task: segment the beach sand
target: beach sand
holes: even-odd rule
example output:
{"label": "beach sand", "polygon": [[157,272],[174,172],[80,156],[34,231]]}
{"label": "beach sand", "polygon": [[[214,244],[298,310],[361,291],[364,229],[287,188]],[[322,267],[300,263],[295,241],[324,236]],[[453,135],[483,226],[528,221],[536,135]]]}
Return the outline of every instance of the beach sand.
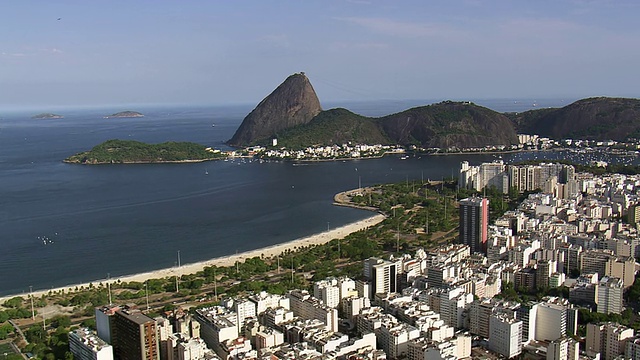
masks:
{"label": "beach sand", "polygon": [[[334,239],[342,239],[352,233],[377,224],[384,220],[386,216],[377,214],[368,218],[317,234],[287,242],[263,248],[256,249],[228,256],[210,259],[205,261],[187,264],[183,264],[179,267],[168,268],[142,273],[129,275],[107,279],[100,279],[90,282],[43,290],[36,290],[31,294],[35,297],[39,297],[50,292],[54,293],[62,291],[66,293],[74,292],[76,288],[87,288],[90,283],[97,285],[101,283],[106,285],[107,281],[113,283],[118,281],[125,282],[143,282],[148,279],[152,279],[186,275],[196,273],[208,266],[212,266],[225,267],[234,265],[238,261],[243,262],[245,259],[262,256],[266,259],[277,256],[289,249],[294,250],[301,247],[324,244]],[[16,296],[28,297],[29,293],[24,293],[0,297],[0,304],[9,299]]]}

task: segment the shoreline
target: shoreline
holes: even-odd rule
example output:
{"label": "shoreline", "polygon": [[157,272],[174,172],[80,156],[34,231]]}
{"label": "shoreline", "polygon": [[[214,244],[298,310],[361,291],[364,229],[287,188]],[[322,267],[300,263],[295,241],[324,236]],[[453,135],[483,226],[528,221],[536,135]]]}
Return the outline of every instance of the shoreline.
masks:
{"label": "shoreline", "polygon": [[67,159],[62,160],[63,163],[71,164],[86,165],[118,165],[141,164],[171,164],[194,163],[199,163],[209,161],[221,160],[228,159],[228,157],[224,158],[220,158],[198,159],[176,160],[158,161],[136,161],[114,162],[85,162],[71,161]]}
{"label": "shoreline", "polygon": [[[76,292],[75,288],[86,288],[92,283],[94,287],[101,283],[104,285],[108,283],[123,282],[143,282],[150,279],[180,276],[197,273],[208,266],[228,267],[234,265],[237,260],[241,262],[249,258],[258,257],[270,258],[278,256],[288,249],[292,249],[314,245],[319,245],[327,243],[335,239],[343,239],[348,235],[375,225],[383,221],[386,217],[380,213],[367,218],[326,231],[290,241],[227,256],[223,256],[189,264],[183,264],[179,267],[165,268],[146,272],[115,277],[108,279],[104,278],[77,284],[72,284],[55,288],[39,290],[35,290],[31,293],[34,298],[61,291],[68,294]],[[0,296],[0,304],[11,298],[19,296],[29,298],[29,292]]]}

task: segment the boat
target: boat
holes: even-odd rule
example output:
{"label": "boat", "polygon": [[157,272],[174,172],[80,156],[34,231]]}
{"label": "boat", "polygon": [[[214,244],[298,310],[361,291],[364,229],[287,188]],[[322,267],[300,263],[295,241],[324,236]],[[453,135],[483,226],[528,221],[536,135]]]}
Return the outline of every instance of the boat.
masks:
{"label": "boat", "polygon": [[206,171],[205,169],[205,175],[208,175],[209,174],[207,169]]}

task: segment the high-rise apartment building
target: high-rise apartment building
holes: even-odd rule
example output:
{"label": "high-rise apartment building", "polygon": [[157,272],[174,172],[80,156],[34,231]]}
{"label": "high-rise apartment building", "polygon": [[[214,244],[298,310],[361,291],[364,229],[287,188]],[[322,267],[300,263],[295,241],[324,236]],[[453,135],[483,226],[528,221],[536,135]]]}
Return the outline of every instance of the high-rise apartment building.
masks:
{"label": "high-rise apartment building", "polygon": [[623,294],[624,288],[622,280],[618,278],[605,276],[599,283],[597,289],[597,312],[607,314],[620,314],[623,309]]}
{"label": "high-rise apartment building", "polygon": [[636,360],[640,360],[640,334],[638,335],[637,335],[633,338],[626,339],[626,343],[625,356],[626,359]]}
{"label": "high-rise apartment building", "polygon": [[492,314],[490,320],[490,325],[489,348],[494,351],[502,355],[506,358],[511,358],[519,355],[522,351],[522,333],[523,325],[522,321],[515,318],[504,313]]}
{"label": "high-rise apartment building", "polygon": [[544,341],[551,341],[556,340],[566,335],[575,335],[577,328],[577,309],[564,298],[549,297],[537,305],[535,333],[535,340]]}
{"label": "high-rise apartment building", "polygon": [[364,261],[364,276],[371,285],[369,297],[374,298],[375,294],[380,293],[386,294],[387,293],[394,293],[399,291],[397,278],[400,266],[400,264],[396,262],[375,258],[370,258]]}
{"label": "high-rise apartment building", "polygon": [[472,197],[460,200],[459,205],[459,211],[460,215],[459,224],[459,242],[469,246],[472,253],[478,252],[486,254],[487,252],[488,224],[489,212],[488,208],[489,200],[485,198]]}
{"label": "high-rise apartment building", "polygon": [[105,305],[107,306],[97,307],[95,310],[96,323],[97,333],[98,337],[110,344],[112,343],[112,329],[113,317],[117,311],[121,310],[121,306],[111,305]]}
{"label": "high-rise apartment building", "polygon": [[633,340],[634,334],[634,330],[626,327],[617,323],[608,322],[596,324],[592,323],[587,324],[587,333],[585,346],[586,350],[590,350],[601,354],[601,358],[605,360],[613,359],[620,355],[624,354],[627,346],[627,342]]}
{"label": "high-rise apartment building", "polygon": [[122,360],[158,360],[160,357],[160,352],[157,329],[156,328],[156,321],[136,309],[126,307],[118,311],[113,315],[112,330],[112,344],[114,351],[114,358]]}

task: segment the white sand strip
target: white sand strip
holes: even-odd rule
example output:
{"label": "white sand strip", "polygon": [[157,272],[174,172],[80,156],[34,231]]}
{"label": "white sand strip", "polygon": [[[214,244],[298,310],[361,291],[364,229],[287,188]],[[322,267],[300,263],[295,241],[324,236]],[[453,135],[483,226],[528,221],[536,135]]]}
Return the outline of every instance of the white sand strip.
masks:
{"label": "white sand strip", "polygon": [[[179,267],[168,268],[142,273],[112,278],[108,281],[113,283],[119,280],[123,282],[132,282],[130,281],[142,282],[151,279],[179,276],[196,273],[204,269],[204,267],[211,266],[225,267],[234,265],[237,260],[241,262],[249,258],[264,256],[265,259],[277,256],[281,254],[288,249],[294,250],[301,247],[324,244],[334,239],[343,239],[348,235],[379,223],[385,219],[385,215],[377,214],[374,216],[327,231],[291,241],[263,248],[248,251],[228,256],[216,258],[200,262],[188,264],[183,264]],[[58,292],[62,291],[66,293],[74,292],[75,288],[88,287],[90,283],[85,283],[77,284],[44,290],[37,290],[32,293],[34,297],[39,297],[50,292]],[[23,293],[0,297],[0,304],[9,299],[16,296],[28,297],[29,293]],[[108,279],[100,279],[91,282],[96,286],[100,283],[106,284]]]}

